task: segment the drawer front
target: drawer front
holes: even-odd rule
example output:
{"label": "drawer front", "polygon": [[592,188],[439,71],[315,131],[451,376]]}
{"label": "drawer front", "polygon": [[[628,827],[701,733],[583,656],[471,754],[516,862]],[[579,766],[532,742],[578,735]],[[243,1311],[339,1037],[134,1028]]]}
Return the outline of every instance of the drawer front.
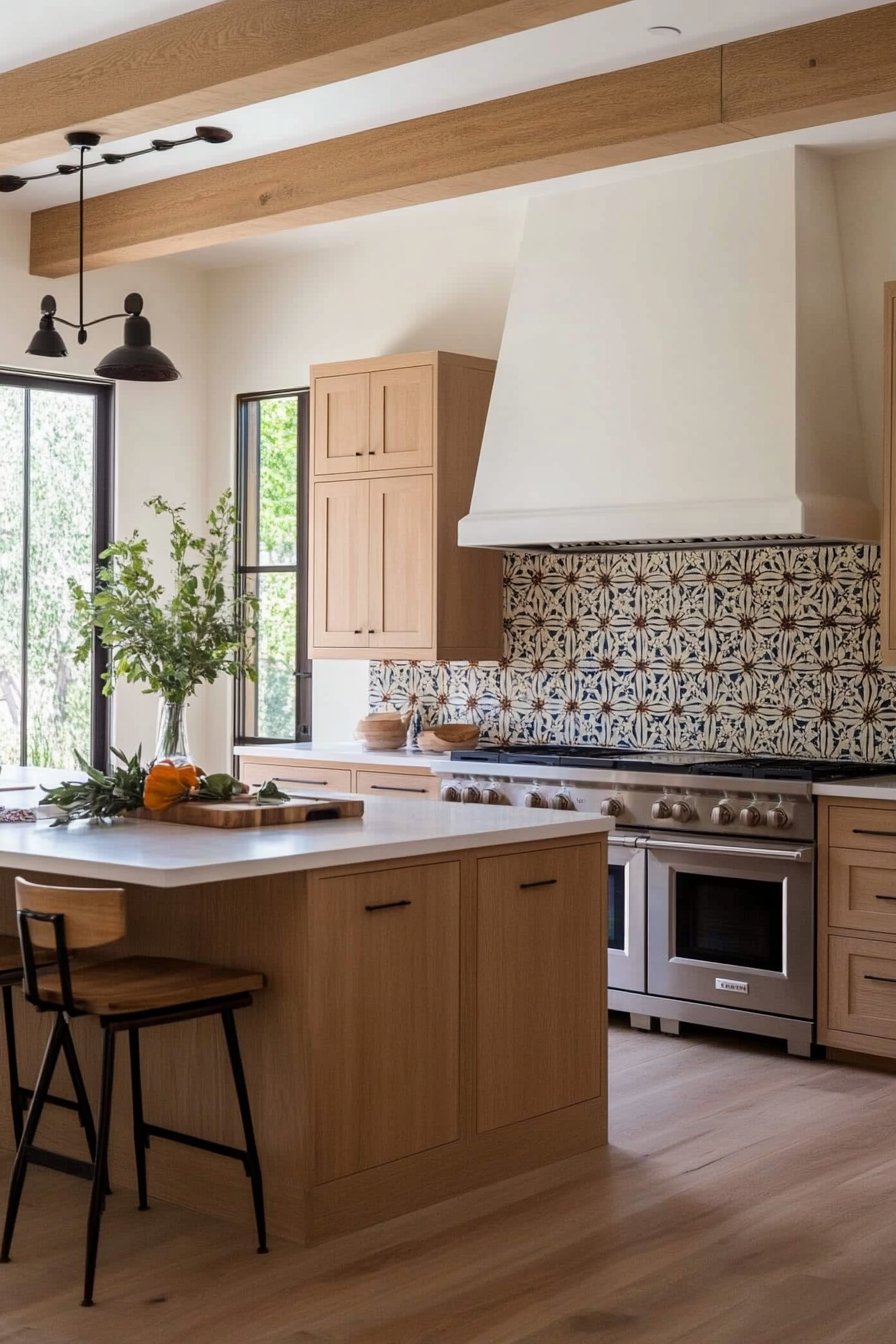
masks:
{"label": "drawer front", "polygon": [[883,1038],[896,1041],[896,944],[857,938],[832,936],[829,941],[829,973],[828,1025],[831,1029]]}
{"label": "drawer front", "polygon": [[387,798],[425,799],[438,800],[440,796],[440,784],[438,779],[428,775],[397,772],[377,772],[358,769],[356,791],[362,794],[370,794]]}
{"label": "drawer front", "polygon": [[829,852],[829,882],[828,923],[832,926],[874,933],[896,934],[896,853],[831,848]]}
{"label": "drawer front", "polygon": [[331,790],[339,792],[352,792],[352,769],[344,768],[315,767],[300,765],[285,765],[273,762],[251,762],[244,759],[240,772],[240,778],[246,783],[257,786],[271,780],[289,789],[306,787],[318,790]]}
{"label": "drawer front", "polygon": [[896,854],[896,808],[886,807],[835,807],[829,810],[829,846],[835,847],[871,850],[888,850]]}

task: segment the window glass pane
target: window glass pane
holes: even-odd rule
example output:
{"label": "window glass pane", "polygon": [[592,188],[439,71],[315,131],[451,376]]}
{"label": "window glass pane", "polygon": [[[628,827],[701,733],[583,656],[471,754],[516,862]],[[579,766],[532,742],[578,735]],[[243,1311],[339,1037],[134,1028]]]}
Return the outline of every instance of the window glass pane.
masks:
{"label": "window glass pane", "polygon": [[256,684],[247,681],[245,691],[246,735],[253,737],[294,739],[296,729],[296,681],[295,674],[296,614],[296,577],[294,573],[274,573],[251,576],[247,583],[248,589],[257,593],[259,600],[257,663],[258,679]]}
{"label": "window glass pane", "polygon": [[87,394],[35,391],[31,393],[29,604],[27,664],[28,764],[64,767],[75,765],[75,749],[90,757],[91,674],[89,665],[75,665],[73,656],[77,643],[74,608],[67,582],[72,577],[89,588],[92,580],[93,476],[95,421],[95,398]]}
{"label": "window glass pane", "polygon": [[25,390],[0,385],[0,764],[18,764],[21,749],[21,668],[23,569]]}
{"label": "window glass pane", "polygon": [[262,565],[296,565],[298,458],[298,399],[294,396],[264,399],[259,402],[257,503],[258,519],[258,558],[255,563]]}

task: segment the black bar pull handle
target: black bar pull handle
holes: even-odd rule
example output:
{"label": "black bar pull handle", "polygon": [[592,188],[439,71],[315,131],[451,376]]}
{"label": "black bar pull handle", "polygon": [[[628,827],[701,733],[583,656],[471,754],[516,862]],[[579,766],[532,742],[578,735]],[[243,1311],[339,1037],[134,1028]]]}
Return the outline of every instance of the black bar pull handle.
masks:
{"label": "black bar pull handle", "polygon": [[370,912],[387,909],[410,906],[412,901],[406,899],[386,903],[367,905],[365,907],[365,911]]}
{"label": "black bar pull handle", "polygon": [[547,880],[528,882],[520,884],[520,890],[549,886],[557,884],[557,879],[547,879]]}
{"label": "black bar pull handle", "polygon": [[370,789],[378,791],[387,791],[405,793],[426,794],[428,790],[424,787],[396,786],[391,786],[379,784],[371,784]]}
{"label": "black bar pull handle", "polygon": [[878,894],[875,897],[875,899],[885,901],[896,901],[896,895]]}
{"label": "black bar pull handle", "polygon": [[852,833],[858,835],[863,835],[896,838],[896,831],[890,830],[860,829],[854,827]]}
{"label": "black bar pull handle", "polygon": [[869,974],[865,974],[864,979],[872,981],[877,981],[879,982],[896,984],[896,978],[880,976]]}

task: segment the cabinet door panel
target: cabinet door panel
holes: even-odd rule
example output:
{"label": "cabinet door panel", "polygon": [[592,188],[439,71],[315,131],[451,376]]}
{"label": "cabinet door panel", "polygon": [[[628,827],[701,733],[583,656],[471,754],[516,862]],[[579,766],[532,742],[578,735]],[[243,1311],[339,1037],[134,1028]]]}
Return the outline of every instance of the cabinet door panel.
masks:
{"label": "cabinet door panel", "polygon": [[599,863],[602,846],[577,846],[483,859],[478,862],[477,1059],[477,1128],[480,1133],[568,1106],[602,1094],[606,951],[605,878]]}
{"label": "cabinet door panel", "polygon": [[385,648],[428,649],[433,643],[433,480],[431,475],[415,475],[370,481],[370,622],[369,645],[370,649]]}
{"label": "cabinet door panel", "polygon": [[829,940],[828,977],[828,1026],[834,1030],[856,1033],[896,1041],[896,944],[868,939],[833,936]]}
{"label": "cabinet door panel", "polygon": [[370,376],[370,469],[400,469],[431,466],[433,461],[433,371],[431,365],[373,372]]}
{"label": "cabinet door panel", "polygon": [[314,648],[365,648],[369,644],[368,623],[369,486],[367,480],[353,481],[317,482],[314,487],[313,602],[311,643]]}
{"label": "cabinet door panel", "polygon": [[[459,1133],[459,946],[460,864],[451,862],[319,880],[309,901],[309,958],[312,1046],[315,1183],[322,1183],[458,1139]],[[374,909],[400,901],[406,905]]]}
{"label": "cabinet door panel", "polygon": [[314,384],[314,474],[320,475],[365,472],[373,460],[369,455],[370,395],[370,375],[365,373],[315,378]]}

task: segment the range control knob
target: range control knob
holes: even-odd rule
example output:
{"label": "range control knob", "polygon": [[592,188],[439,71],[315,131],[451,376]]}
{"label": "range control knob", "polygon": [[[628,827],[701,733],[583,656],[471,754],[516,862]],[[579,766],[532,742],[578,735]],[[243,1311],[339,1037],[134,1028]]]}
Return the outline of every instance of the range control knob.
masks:
{"label": "range control knob", "polygon": [[623,801],[617,797],[612,797],[603,801],[600,806],[600,812],[602,816],[616,818],[621,816],[625,810]]}
{"label": "range control knob", "polygon": [[460,801],[460,789],[455,784],[448,784],[442,787],[441,796],[442,801],[456,802]]}
{"label": "range control knob", "polygon": [[755,828],[762,824],[763,817],[760,809],[754,805],[749,805],[741,810],[739,814],[739,820],[741,825],[748,827]]}
{"label": "range control knob", "polygon": [[464,787],[461,794],[461,798],[464,803],[479,803],[482,799],[482,793],[478,786],[470,784]]}
{"label": "range control knob", "polygon": [[557,810],[575,810],[573,801],[570,795],[564,792],[559,792],[552,797],[550,801],[550,808]]}
{"label": "range control knob", "polygon": [[769,827],[773,829],[786,829],[790,824],[790,819],[785,809],[779,805],[770,809],[766,815],[766,821]]}
{"label": "range control knob", "polygon": [[664,799],[660,799],[652,805],[651,812],[652,818],[656,820],[664,820],[669,818],[672,814],[672,810],[668,801]]}
{"label": "range control knob", "polygon": [[686,801],[678,801],[673,804],[671,810],[673,819],[679,822],[689,822],[696,816],[695,811],[692,805]]}
{"label": "range control knob", "polygon": [[482,802],[485,804],[493,805],[502,803],[504,801],[502,793],[495,787],[491,786],[485,788],[482,792]]}
{"label": "range control knob", "polygon": [[527,792],[524,798],[524,806],[531,808],[541,808],[545,806],[545,801],[541,794],[536,791],[532,790]]}
{"label": "range control knob", "polygon": [[720,826],[726,826],[731,824],[735,819],[735,814],[733,809],[728,802],[723,800],[711,810],[711,820],[712,824]]}

